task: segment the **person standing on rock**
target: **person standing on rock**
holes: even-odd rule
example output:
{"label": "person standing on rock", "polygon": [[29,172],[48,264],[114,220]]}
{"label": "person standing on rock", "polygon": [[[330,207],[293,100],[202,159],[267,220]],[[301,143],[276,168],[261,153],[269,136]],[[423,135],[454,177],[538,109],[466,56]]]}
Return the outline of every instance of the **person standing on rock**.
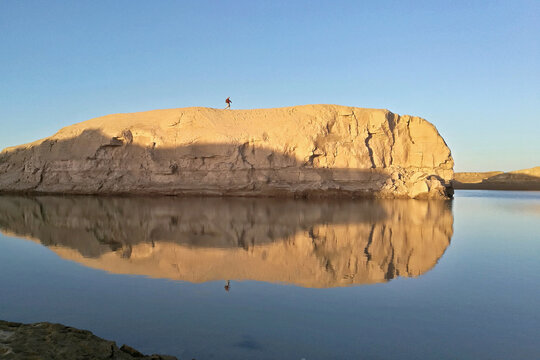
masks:
{"label": "person standing on rock", "polygon": [[230,105],[232,102],[230,99],[230,97],[227,97],[227,99],[225,101],[227,105],[226,105],[225,109],[230,109]]}

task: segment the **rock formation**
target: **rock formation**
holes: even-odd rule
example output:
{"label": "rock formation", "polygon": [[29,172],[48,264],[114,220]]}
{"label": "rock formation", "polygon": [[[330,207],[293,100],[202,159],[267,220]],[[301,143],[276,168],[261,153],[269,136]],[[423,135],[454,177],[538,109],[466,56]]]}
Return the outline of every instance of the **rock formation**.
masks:
{"label": "rock formation", "polygon": [[497,171],[487,172],[465,172],[455,173],[453,184],[456,189],[474,189],[497,190],[540,190],[540,166],[532,168],[508,172]]}
{"label": "rock formation", "polygon": [[34,359],[45,360],[68,359],[76,360],[81,359],[103,360],[107,359],[120,360],[130,360],[134,359],[147,360],[176,360],[176,357],[163,355],[144,355],[138,351],[126,345],[119,348],[115,342],[105,340],[94,335],[89,331],[76,329],[59,324],[53,324],[44,322],[32,324],[24,324],[0,320],[0,359],[23,360]]}
{"label": "rock formation", "polygon": [[287,283],[308,287],[331,287],[384,282],[399,276],[412,277],[420,275],[433,268],[451,241],[453,219],[449,201],[391,200],[320,200],[188,198],[161,197],[157,198],[64,197],[50,196],[29,197],[5,195],[0,197],[0,229],[7,235],[28,238],[45,245],[62,257],[92,267],[115,273],[147,275],[151,277],[198,282],[218,280],[252,280]]}
{"label": "rock formation", "polygon": [[396,115],[386,110],[368,109],[331,105],[308,105],[284,108],[249,110],[220,110],[208,108],[186,108],[104,116],[66,127],[51,137],[28,144],[5,149],[0,155],[0,192],[91,194],[190,194],[256,196],[358,196],[433,198],[446,198],[452,195],[453,160],[449,149],[433,125],[418,117]]}

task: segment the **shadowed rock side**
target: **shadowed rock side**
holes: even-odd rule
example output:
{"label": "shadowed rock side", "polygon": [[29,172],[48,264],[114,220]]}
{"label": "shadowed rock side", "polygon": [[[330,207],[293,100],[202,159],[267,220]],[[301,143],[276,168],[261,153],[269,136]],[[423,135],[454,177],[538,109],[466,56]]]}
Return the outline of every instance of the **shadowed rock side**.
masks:
{"label": "shadowed rock side", "polygon": [[289,283],[307,287],[331,287],[382,282],[401,276],[418,276],[431,269],[442,255],[449,244],[452,234],[453,218],[449,202],[409,200],[319,201],[236,198],[118,198],[42,196],[38,197],[0,196],[0,227],[5,234],[32,239],[47,246],[63,258],[75,261],[87,266],[115,273],[147,275],[151,277],[198,282],[217,280],[252,280]]}
{"label": "shadowed rock side", "polygon": [[25,324],[4,321],[0,320],[0,359],[26,360],[33,359],[46,360],[69,359],[73,360],[82,359],[103,360],[107,359],[122,360],[138,359],[143,360],[176,360],[176,357],[163,355],[144,355],[138,351],[126,345],[119,348],[115,342],[105,340],[94,335],[89,331],[69,327],[59,324],[43,323]]}
{"label": "shadowed rock side", "polygon": [[64,128],[51,137],[28,144],[3,150],[0,156],[0,192],[92,194],[194,194],[250,196],[351,196],[403,197],[416,198],[445,198],[452,195],[453,160],[448,147],[433,125],[418,117],[396,115],[386,110],[366,109],[333,105],[308,105],[288,108],[228,111],[206,108],[186,108],[104,116]]}
{"label": "shadowed rock side", "polygon": [[497,190],[540,190],[540,166],[533,168],[508,172],[495,171],[491,172],[466,172],[456,173],[453,182],[455,189],[474,189]]}

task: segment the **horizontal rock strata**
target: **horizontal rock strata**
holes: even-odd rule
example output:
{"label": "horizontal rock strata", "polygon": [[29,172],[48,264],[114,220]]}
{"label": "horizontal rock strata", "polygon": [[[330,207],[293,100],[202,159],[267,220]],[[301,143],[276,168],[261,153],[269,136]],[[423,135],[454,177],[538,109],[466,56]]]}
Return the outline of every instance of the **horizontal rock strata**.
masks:
{"label": "horizontal rock strata", "polygon": [[0,192],[17,192],[83,194],[161,194],[174,195],[191,194],[257,196],[367,196],[423,198],[448,198],[452,193],[453,161],[448,147],[433,125],[418,117],[397,115],[387,110],[367,109],[333,105],[308,105],[284,108],[249,110],[220,110],[208,108],[186,108],[104,116],[64,128],[51,137],[28,144],[3,150],[0,156]]}
{"label": "horizontal rock strata", "polygon": [[171,197],[150,198],[78,197],[48,196],[28,197],[0,195],[0,228],[5,234],[31,239],[48,247],[62,257],[90,267],[125,274],[135,274],[195,282],[222,280],[252,280],[286,283],[307,287],[334,287],[385,282],[399,276],[408,277],[419,276],[434,267],[449,245],[452,235],[453,217],[449,201],[388,200],[340,200],[244,199],[196,198],[178,199]]}

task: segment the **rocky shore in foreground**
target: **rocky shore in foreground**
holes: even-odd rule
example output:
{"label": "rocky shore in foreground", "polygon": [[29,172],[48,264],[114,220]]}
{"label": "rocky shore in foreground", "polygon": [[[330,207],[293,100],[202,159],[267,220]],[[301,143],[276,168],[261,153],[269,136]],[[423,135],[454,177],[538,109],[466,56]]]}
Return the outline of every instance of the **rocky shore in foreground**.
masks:
{"label": "rocky shore in foreground", "polygon": [[44,322],[31,324],[26,324],[4,321],[0,320],[0,359],[26,360],[30,359],[49,360],[64,359],[79,360],[86,359],[99,360],[103,359],[130,360],[134,359],[143,360],[177,360],[176,357],[164,355],[145,355],[126,345],[119,347],[115,342],[106,340],[93,335],[90,331],[82,330],[58,324]]}

